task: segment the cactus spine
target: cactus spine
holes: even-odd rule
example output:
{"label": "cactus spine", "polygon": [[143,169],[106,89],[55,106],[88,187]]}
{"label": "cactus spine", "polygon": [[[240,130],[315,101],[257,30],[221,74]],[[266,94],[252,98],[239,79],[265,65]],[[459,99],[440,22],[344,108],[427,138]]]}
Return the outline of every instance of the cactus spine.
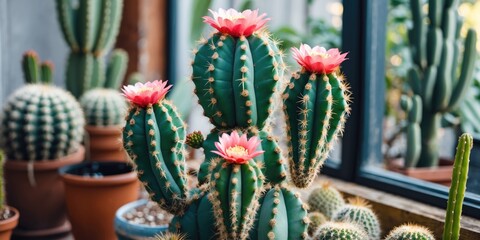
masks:
{"label": "cactus spine", "polygon": [[422,105],[421,98],[417,95],[415,95],[411,98],[404,95],[401,99],[401,106],[404,111],[407,112],[408,117],[407,130],[407,151],[405,157],[405,168],[412,168],[416,166],[418,162],[420,156],[421,150],[421,132],[420,125],[421,119]]}
{"label": "cactus spine", "polygon": [[313,237],[314,233],[317,231],[320,226],[328,221],[326,217],[322,213],[318,212],[310,212],[308,215],[310,222],[308,226],[308,234]]}
{"label": "cactus spine", "polygon": [[319,227],[312,240],[363,240],[368,239],[367,233],[360,227],[352,223],[346,222],[328,222]]}
{"label": "cactus spine", "polygon": [[110,51],[114,44],[118,33],[122,14],[123,0],[105,0],[101,1],[93,0],[82,0],[78,1],[78,7],[74,7],[71,0],[56,0],[58,18],[65,40],[71,49],[67,62],[66,81],[67,88],[74,96],[78,98],[86,91],[90,89],[99,87],[118,88],[124,76],[128,57],[123,50],[114,51],[107,70],[105,70],[104,55]]}
{"label": "cactus spine", "polygon": [[394,228],[385,239],[386,240],[402,240],[406,239],[415,240],[435,240],[434,236],[432,234],[428,229],[422,226],[414,225],[410,224],[407,224]]}
{"label": "cactus spine", "polygon": [[[461,26],[457,11],[458,1],[448,0],[449,1],[428,0],[428,15],[429,22],[425,21],[425,15],[422,10],[423,6],[423,0],[410,0],[413,22],[413,27],[409,32],[414,67],[409,72],[410,84],[414,94],[418,95],[422,98],[421,137],[421,152],[417,167],[434,166],[438,165],[438,147],[437,138],[442,116],[451,111],[462,101],[467,89],[471,85],[476,53],[476,34],[474,30],[469,30],[465,39],[462,63],[459,69],[459,61],[461,40],[459,34]],[[457,69],[461,70],[457,79]]]}
{"label": "cactus spine", "polygon": [[350,203],[345,205],[338,210],[335,214],[332,220],[336,221],[351,222],[363,227],[369,236],[369,239],[375,240],[380,238],[381,231],[379,222],[377,217],[370,207],[366,201],[362,199],[357,197],[357,198],[350,199]]}
{"label": "cactus spine", "polygon": [[[35,53],[30,51],[25,54],[23,62],[25,79],[27,82],[36,84],[29,84],[15,91],[8,99],[4,106],[3,114],[1,122],[1,145],[5,149],[7,157],[12,160],[39,160],[56,159],[67,155],[77,151],[80,146],[83,135],[83,130],[84,120],[81,108],[72,95],[59,88],[48,85],[52,78],[51,74],[44,74],[40,75],[40,68],[38,58]],[[51,64],[42,64],[43,71],[51,72]]]}
{"label": "cactus spine", "polygon": [[457,149],[455,157],[454,168],[452,176],[452,183],[450,189],[446,213],[445,223],[443,235],[443,239],[459,239],[460,233],[460,220],[462,212],[462,207],[466,189],[470,157],[470,153],[473,143],[473,137],[469,134],[463,134],[458,141]]}
{"label": "cactus spine", "polygon": [[123,123],[123,119],[127,110],[127,104],[125,100],[121,94],[117,90],[109,89],[102,89],[93,89],[86,92],[80,99],[80,103],[85,112],[86,124],[94,126],[105,126],[120,125]]}
{"label": "cactus spine", "polygon": [[336,189],[328,182],[324,182],[321,187],[313,190],[310,194],[307,201],[311,212],[319,212],[325,215],[326,219],[331,219],[336,211],[345,205],[345,202],[340,192]]}

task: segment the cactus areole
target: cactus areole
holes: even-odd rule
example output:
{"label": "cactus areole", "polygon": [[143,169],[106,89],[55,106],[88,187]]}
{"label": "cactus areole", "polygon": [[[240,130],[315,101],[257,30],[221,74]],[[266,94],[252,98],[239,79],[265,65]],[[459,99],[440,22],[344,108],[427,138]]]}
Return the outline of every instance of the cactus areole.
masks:
{"label": "cactus areole", "polygon": [[[123,87],[123,93],[131,104],[123,133],[124,146],[136,166],[138,177],[154,201],[167,211],[176,215],[170,224],[169,231],[183,233],[190,239],[306,239],[309,220],[307,213],[308,205],[302,202],[300,195],[290,188],[287,182],[288,160],[290,168],[290,178],[295,186],[302,188],[308,187],[314,179],[333,144],[333,140],[341,133],[348,111],[349,93],[343,77],[339,72],[339,65],[347,56],[336,49],[327,50],[320,47],[303,46],[293,52],[302,69],[294,74],[284,92],[281,88],[285,69],[283,55],[264,26],[269,19],[263,14],[249,10],[241,12],[221,9],[217,12],[211,11],[212,17],[204,17],[205,22],[217,30],[206,40],[202,40],[198,49],[194,50],[193,70],[191,79],[195,85],[195,92],[206,115],[214,126],[213,130],[204,138],[200,132],[193,132],[187,136],[185,124],[179,116],[173,103],[164,97],[168,89],[166,82],[157,81]],[[205,156],[198,173],[199,184],[194,189],[187,189],[187,174],[185,168],[186,145],[196,148],[202,148]],[[283,155],[276,137],[272,135],[269,118],[274,108],[283,108],[287,120],[288,158]],[[284,101],[280,99],[282,92]]]}

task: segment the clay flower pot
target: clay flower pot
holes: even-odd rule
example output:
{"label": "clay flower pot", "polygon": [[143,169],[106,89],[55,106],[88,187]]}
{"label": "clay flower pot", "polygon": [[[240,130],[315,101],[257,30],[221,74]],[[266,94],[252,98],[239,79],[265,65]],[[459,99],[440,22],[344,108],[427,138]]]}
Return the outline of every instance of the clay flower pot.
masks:
{"label": "clay flower pot", "polygon": [[72,231],[76,240],[114,240],[116,237],[113,223],[115,214],[118,208],[129,202],[137,200],[139,192],[139,184],[136,174],[131,166],[126,163],[116,162],[88,162],[64,167],[59,170],[65,185],[66,201],[68,215],[72,226]]}
{"label": "clay flower pot", "polygon": [[13,229],[17,226],[19,218],[19,214],[18,210],[12,207],[6,206],[4,207],[8,208],[12,213],[12,217],[11,215],[8,219],[2,220],[0,222],[0,240],[9,240],[12,234]]}
{"label": "clay flower pot", "polygon": [[7,203],[11,206],[16,208],[22,213],[19,220],[19,225],[14,234],[15,236],[28,238],[45,237],[66,233],[70,231],[70,225],[67,220],[65,207],[64,190],[64,186],[58,173],[58,169],[66,165],[78,163],[84,160],[85,149],[81,146],[78,151],[62,158],[54,160],[36,161],[30,163],[27,161],[6,161],[4,166],[5,172],[5,183]]}
{"label": "clay flower pot", "polygon": [[122,143],[122,126],[86,126],[85,128],[88,134],[88,142],[89,148],[87,151],[87,159],[94,161],[114,161],[127,162],[127,156]]}

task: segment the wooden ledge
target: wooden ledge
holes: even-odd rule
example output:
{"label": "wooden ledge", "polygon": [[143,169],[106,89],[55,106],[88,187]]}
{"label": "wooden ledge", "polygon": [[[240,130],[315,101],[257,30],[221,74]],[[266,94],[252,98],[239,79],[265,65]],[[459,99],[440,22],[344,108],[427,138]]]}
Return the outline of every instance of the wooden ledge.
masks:
{"label": "wooden ledge", "polygon": [[[325,181],[331,181],[333,185],[342,192],[345,198],[356,196],[366,199],[370,202],[375,212],[378,216],[382,227],[382,234],[385,235],[396,226],[406,223],[414,223],[428,227],[434,234],[437,239],[442,239],[445,211],[446,210],[434,207],[395,195],[383,192],[355,184],[324,176],[320,176],[309,189],[312,190],[316,186],[320,186],[320,182]],[[461,240],[476,240],[480,239],[480,220],[474,218],[463,216],[461,220],[462,229],[461,230]],[[301,190],[304,200],[308,195],[308,190]]]}

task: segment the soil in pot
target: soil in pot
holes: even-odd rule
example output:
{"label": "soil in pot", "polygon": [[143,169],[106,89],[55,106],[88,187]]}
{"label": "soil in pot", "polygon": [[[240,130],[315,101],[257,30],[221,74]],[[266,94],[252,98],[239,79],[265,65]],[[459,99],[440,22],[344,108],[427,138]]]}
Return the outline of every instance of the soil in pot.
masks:
{"label": "soil in pot", "polygon": [[19,211],[14,208],[7,206],[6,205],[4,209],[0,211],[0,240],[9,240],[11,237],[13,229],[17,226],[19,217]]}
{"label": "soil in pot", "polygon": [[5,178],[6,200],[9,205],[17,209],[21,213],[18,226],[14,232],[15,237],[23,237],[28,239],[43,238],[48,238],[49,236],[65,234],[70,231],[70,225],[67,220],[65,202],[64,186],[58,172],[59,168],[67,165],[81,162],[84,158],[85,151],[82,146],[77,152],[56,160],[49,160],[32,162],[16,160],[18,161],[7,160],[4,165],[5,173]]}
{"label": "soil in pot", "polygon": [[134,208],[122,215],[127,222],[134,224],[138,224],[150,226],[161,226],[168,225],[173,217],[172,215],[159,207],[157,203],[150,201],[148,201],[145,205],[141,205]]}
{"label": "soil in pot", "polygon": [[99,127],[95,126],[86,126],[85,128],[87,132],[88,144],[87,159],[94,161],[114,161],[127,162],[127,155],[123,147],[121,133],[122,126],[103,126]]}
{"label": "soil in pot", "polygon": [[112,240],[116,239],[113,225],[115,213],[121,206],[138,198],[139,183],[136,174],[131,166],[126,163],[118,162],[88,162],[65,167],[59,170],[65,185],[66,202],[68,215],[72,226],[72,232],[76,240]]}

